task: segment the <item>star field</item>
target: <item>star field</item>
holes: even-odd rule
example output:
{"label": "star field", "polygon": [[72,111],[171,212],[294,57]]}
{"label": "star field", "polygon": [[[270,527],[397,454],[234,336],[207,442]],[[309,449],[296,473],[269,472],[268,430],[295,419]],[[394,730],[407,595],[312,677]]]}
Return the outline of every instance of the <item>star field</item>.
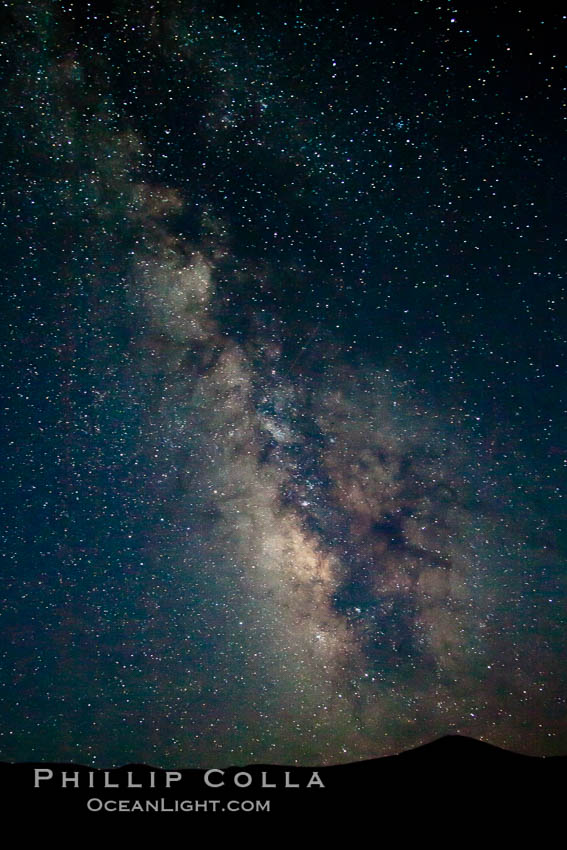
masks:
{"label": "star field", "polygon": [[255,762],[329,764],[389,755],[446,734],[462,734],[533,755],[565,753],[565,418],[564,161],[564,16],[502,2],[482,11],[426,0],[362,11],[349,4],[305,3],[267,9],[252,3],[50,3],[6,3],[2,12],[3,307],[1,375],[5,445],[1,503],[3,555],[0,753],[4,760],[74,761],[103,766],[134,762],[193,767]]}

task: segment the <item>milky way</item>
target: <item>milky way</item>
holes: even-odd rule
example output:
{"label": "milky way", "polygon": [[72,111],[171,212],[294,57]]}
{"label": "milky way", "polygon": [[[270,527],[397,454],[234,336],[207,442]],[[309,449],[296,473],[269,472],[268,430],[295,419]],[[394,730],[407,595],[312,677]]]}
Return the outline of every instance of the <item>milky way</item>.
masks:
{"label": "milky way", "polygon": [[[564,414],[560,252],[555,55],[541,46],[558,37],[559,21],[513,23],[497,8],[493,31],[471,14],[418,3],[402,20],[393,8],[373,18],[313,3],[294,13],[171,2],[144,11],[125,2],[83,13],[22,1],[6,11],[5,148],[7,315],[3,332],[8,448],[2,512],[6,522],[5,659],[3,677],[2,759],[195,766],[258,762],[328,764],[392,754],[445,734],[464,734],[527,753],[565,752],[564,575],[562,418]],[[534,82],[546,94],[547,118],[527,103]]]}

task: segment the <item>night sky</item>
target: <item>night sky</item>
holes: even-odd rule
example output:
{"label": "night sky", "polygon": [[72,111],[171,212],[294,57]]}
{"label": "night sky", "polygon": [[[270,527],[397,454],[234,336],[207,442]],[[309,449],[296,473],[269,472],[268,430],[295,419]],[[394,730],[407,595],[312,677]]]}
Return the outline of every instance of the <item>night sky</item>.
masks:
{"label": "night sky", "polygon": [[5,2],[1,14],[2,356],[2,607],[0,759],[19,761],[73,761],[102,767],[134,762],[189,768],[248,763],[333,764],[394,754],[447,734],[463,734],[522,753],[567,754],[565,427],[565,19],[544,4],[379,3],[374,14],[348,3],[40,2]]}

